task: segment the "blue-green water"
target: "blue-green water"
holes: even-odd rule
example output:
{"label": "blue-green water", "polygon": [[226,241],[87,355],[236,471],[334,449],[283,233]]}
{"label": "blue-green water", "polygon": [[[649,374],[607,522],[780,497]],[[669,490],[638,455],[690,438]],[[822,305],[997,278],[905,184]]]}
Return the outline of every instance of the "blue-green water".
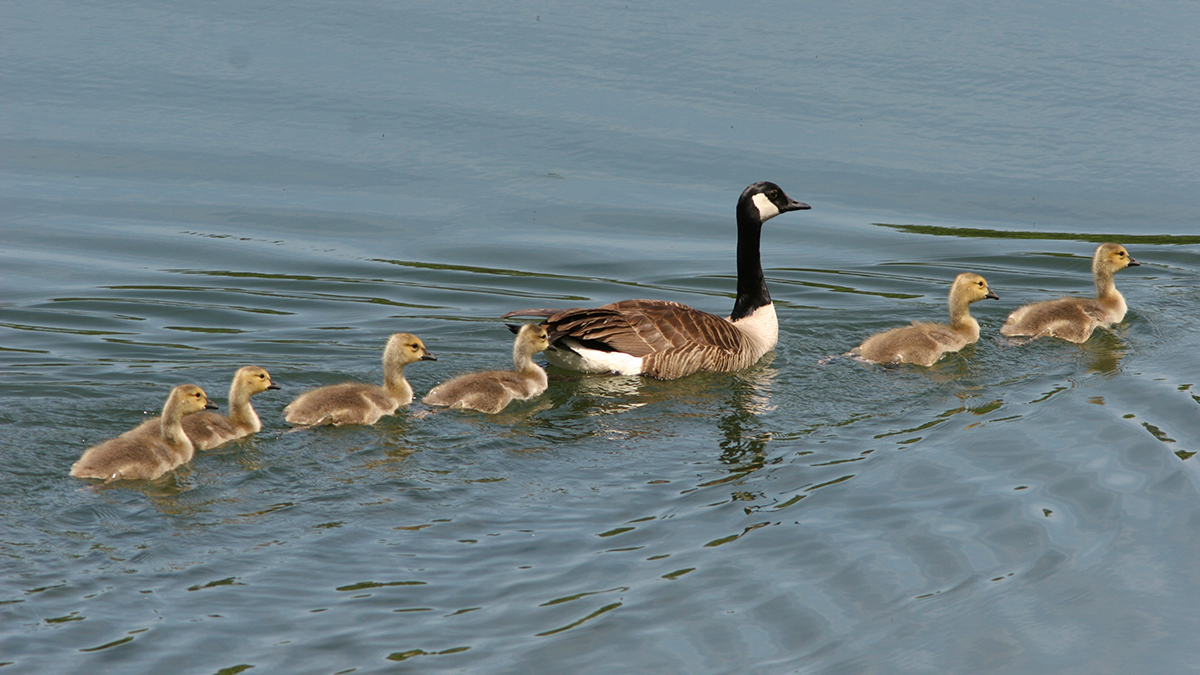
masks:
{"label": "blue-green water", "polygon": [[[1200,391],[1197,207],[1200,193],[1200,9],[1183,3],[971,7],[936,3],[820,5],[445,3],[20,3],[0,7],[0,456],[0,673],[285,673],[1179,673],[1200,671],[1198,570]],[[762,257],[782,326],[778,350],[750,371],[669,381],[555,375],[546,395],[493,416],[413,410],[373,426],[287,433],[280,411],[301,390],[348,379],[378,381],[380,349],[390,332],[414,331],[440,359],[408,368],[418,394],[457,373],[506,364],[512,338],[497,317],[512,309],[662,297],[723,314],[733,306],[733,202],[747,183],[769,179],[814,208],[767,223]],[[221,404],[234,369],[263,365],[285,389],[256,396],[264,433],[204,454],[160,482],[98,487],[65,475],[82,450],[138,423],[176,383],[197,382]],[[1123,324],[1079,346],[1047,339],[1016,348],[997,338],[1004,316],[1022,302],[1090,291],[1089,253],[1104,240],[1121,241],[1142,264],[1116,277],[1131,309]],[[961,270],[982,273],[1002,299],[974,304],[984,338],[928,370],[820,362],[884,327],[944,318],[947,284]]]}

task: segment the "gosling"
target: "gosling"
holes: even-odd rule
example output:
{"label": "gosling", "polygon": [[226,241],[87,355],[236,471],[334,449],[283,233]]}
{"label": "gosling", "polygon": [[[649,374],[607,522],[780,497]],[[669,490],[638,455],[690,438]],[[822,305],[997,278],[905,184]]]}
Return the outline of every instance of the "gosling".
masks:
{"label": "gosling", "polygon": [[404,375],[404,366],[419,361],[437,361],[436,357],[427,350],[420,338],[408,333],[398,333],[390,336],[383,354],[384,387],[354,382],[323,387],[306,392],[290,403],[284,410],[286,422],[296,426],[375,424],[383,415],[391,415],[401,406],[408,405],[414,399],[413,390]]}
{"label": "gosling", "polygon": [[160,420],[147,422],[115,438],[89,448],[71,468],[70,475],[74,477],[101,479],[108,483],[121,479],[134,480],[154,480],[191,460],[196,447],[183,430],[182,421],[186,415],[218,407],[209,402],[206,394],[199,386],[188,384],[175,387],[168,397]]}
{"label": "gosling", "polygon": [[1000,299],[990,290],[986,281],[982,276],[972,273],[962,273],[957,276],[950,289],[948,302],[951,320],[950,325],[914,321],[911,326],[896,328],[870,336],[860,345],[851,350],[849,354],[872,362],[893,364],[908,363],[924,366],[932,366],[946,353],[955,352],[978,340],[980,332],[978,322],[969,314],[969,304],[984,299]]}
{"label": "gosling", "polygon": [[1077,298],[1067,297],[1025,305],[1012,312],[1000,330],[1003,336],[1031,336],[1026,342],[1042,336],[1058,337],[1075,343],[1087,342],[1096,327],[1106,328],[1123,320],[1127,310],[1125,299],[1114,285],[1114,274],[1120,270],[1141,264],[1130,256],[1124,247],[1115,243],[1102,243],[1094,252],[1092,267],[1096,290],[1096,298]]}
{"label": "gosling", "polygon": [[490,414],[500,413],[512,400],[527,400],[544,392],[548,385],[547,373],[532,361],[533,355],[547,349],[550,344],[545,326],[531,323],[518,327],[510,326],[517,334],[514,342],[513,355],[514,369],[510,371],[498,370],[464,374],[433,388],[421,401],[428,405],[449,407],[454,409],[473,410]]}
{"label": "gosling", "polygon": [[208,450],[230,441],[261,431],[262,422],[250,402],[250,396],[269,390],[280,390],[279,386],[273,383],[268,372],[263,368],[255,366],[244,366],[235,373],[229,392],[229,415],[225,416],[215,412],[205,411],[183,418],[183,428],[195,446],[196,450]]}

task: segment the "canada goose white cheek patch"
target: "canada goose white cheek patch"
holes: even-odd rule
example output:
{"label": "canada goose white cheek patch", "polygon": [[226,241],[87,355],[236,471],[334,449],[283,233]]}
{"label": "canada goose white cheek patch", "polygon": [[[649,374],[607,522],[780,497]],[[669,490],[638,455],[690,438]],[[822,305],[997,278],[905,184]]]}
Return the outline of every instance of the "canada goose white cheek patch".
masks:
{"label": "canada goose white cheek patch", "polygon": [[780,213],[778,208],[765,194],[759,193],[752,196],[752,201],[759,212],[760,219],[763,223],[772,218]]}

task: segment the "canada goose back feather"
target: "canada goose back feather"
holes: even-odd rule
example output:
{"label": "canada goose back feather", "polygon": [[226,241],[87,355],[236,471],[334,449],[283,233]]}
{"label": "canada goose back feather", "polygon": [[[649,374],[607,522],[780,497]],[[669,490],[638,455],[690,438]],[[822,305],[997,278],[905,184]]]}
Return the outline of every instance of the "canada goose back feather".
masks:
{"label": "canada goose back feather", "polygon": [[518,329],[513,348],[514,369],[476,372],[459,376],[433,388],[421,401],[428,405],[445,406],[457,409],[469,409],[491,414],[501,412],[512,400],[525,400],[541,394],[547,389],[548,379],[544,370],[533,362],[532,356],[546,349],[549,345],[549,337],[545,326],[536,324],[524,324]]}
{"label": "canada goose back feather", "polygon": [[195,447],[181,426],[184,416],[217,407],[209,402],[204,390],[194,384],[176,386],[171,392],[164,406],[161,418],[148,421],[137,427],[103,443],[89,448],[71,468],[70,476],[101,479],[109,482],[120,479],[135,479],[154,480],[192,459]]}
{"label": "canada goose back feather", "polygon": [[943,354],[957,351],[978,340],[980,332],[978,322],[969,314],[969,304],[986,298],[998,299],[997,295],[990,290],[985,279],[978,274],[962,273],[957,276],[951,287],[948,302],[951,320],[949,325],[914,321],[912,325],[893,329],[872,335],[848,353],[869,361],[880,363],[908,363],[925,366],[930,366],[937,362]]}
{"label": "canada goose back feather", "polygon": [[230,387],[228,400],[229,410],[228,417],[216,412],[206,411],[186,416],[183,420],[183,429],[198,450],[207,450],[232,440],[259,432],[262,428],[261,421],[250,401],[251,396],[269,390],[279,390],[279,386],[273,383],[268,372],[263,368],[255,366],[246,366],[239,369],[235,374]]}
{"label": "canada goose back feather", "polygon": [[594,308],[529,309],[510,312],[504,317],[525,316],[544,317],[552,345],[545,352],[553,365],[580,372],[640,375],[669,380],[702,371],[736,371],[750,366],[775,347],[778,337],[778,322],[761,267],[760,244],[762,223],[781,213],[811,208],[788,197],[776,184],[761,181],[746,188],[737,204],[737,293],[732,313],[727,319],[675,302],[643,299],[619,301]]}
{"label": "canada goose back feather", "polygon": [[1076,343],[1085,342],[1097,327],[1108,327],[1123,320],[1127,310],[1125,299],[1115,286],[1114,279],[1115,273],[1128,267],[1141,265],[1120,244],[1104,243],[1097,247],[1093,256],[1092,269],[1096,290],[1096,298],[1065,297],[1025,305],[1012,312],[999,332],[1006,336],[1028,336],[1032,339],[1043,336],[1057,337]]}
{"label": "canada goose back feather", "polygon": [[407,405],[413,400],[413,391],[403,373],[405,365],[424,360],[438,360],[425,347],[420,339],[410,333],[398,333],[390,336],[384,351],[383,360],[385,384],[381,386],[352,382],[318,388],[305,393],[290,403],[284,410],[286,421],[297,426],[373,424],[383,416],[392,414],[401,406]]}

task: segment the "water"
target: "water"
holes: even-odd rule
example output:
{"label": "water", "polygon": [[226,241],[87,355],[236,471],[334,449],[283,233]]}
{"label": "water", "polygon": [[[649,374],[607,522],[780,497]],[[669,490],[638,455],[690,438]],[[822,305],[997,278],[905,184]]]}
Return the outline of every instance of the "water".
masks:
{"label": "water", "polygon": [[[1187,3],[973,6],[939,4],[580,6],[553,3],[276,5],[11,3],[0,10],[4,50],[0,107],[0,400],[5,468],[0,473],[0,660],[6,672],[252,672],[1061,673],[1196,672],[1198,479],[1197,184],[1200,12]],[[747,372],[667,381],[557,376],[545,396],[493,416],[413,411],[371,427],[287,433],[279,410],[303,389],[349,379],[376,380],[387,334],[414,331],[441,360],[408,369],[418,393],[459,372],[504,365],[512,338],[496,318],[508,310],[654,296],[725,314],[733,304],[733,200],[749,182],[768,179],[814,208],[766,224],[763,264],[782,319],[779,349]],[[208,453],[157,483],[94,487],[65,475],[81,451],[156,412],[170,385],[195,381],[221,403],[234,369],[262,364],[285,389],[255,397],[265,432]],[[1005,314],[1025,301],[1091,291],[1088,256],[1104,240],[1122,241],[1142,264],[1116,277],[1131,309],[1124,323],[1081,346],[1046,340],[1015,348],[997,339]],[[965,270],[982,273],[1002,299],[975,304],[984,339],[928,369],[817,363],[881,328],[944,317],[948,281]]]}

